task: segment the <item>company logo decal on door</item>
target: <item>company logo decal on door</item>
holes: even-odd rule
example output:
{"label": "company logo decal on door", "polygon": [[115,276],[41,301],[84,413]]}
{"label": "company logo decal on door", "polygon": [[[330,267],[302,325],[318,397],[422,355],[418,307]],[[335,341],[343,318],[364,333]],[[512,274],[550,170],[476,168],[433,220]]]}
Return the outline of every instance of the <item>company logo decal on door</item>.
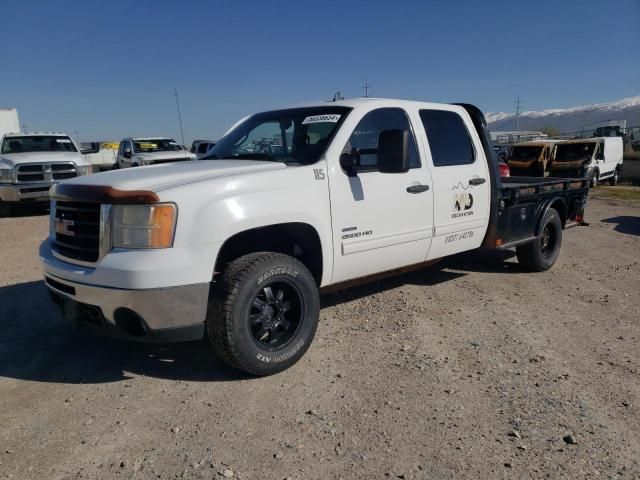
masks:
{"label": "company logo decal on door", "polygon": [[470,185],[465,186],[460,182],[451,188],[454,191],[458,190],[453,195],[453,213],[451,214],[451,218],[456,218],[470,216],[474,214],[472,208],[474,202],[473,195],[465,191],[474,186]]}

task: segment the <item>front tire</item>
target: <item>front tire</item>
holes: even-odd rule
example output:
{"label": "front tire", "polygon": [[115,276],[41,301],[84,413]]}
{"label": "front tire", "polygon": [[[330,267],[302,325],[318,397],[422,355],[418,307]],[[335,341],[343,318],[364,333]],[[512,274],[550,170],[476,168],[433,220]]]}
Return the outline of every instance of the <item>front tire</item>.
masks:
{"label": "front tire", "polygon": [[259,376],[271,375],[287,369],[298,361],[309,347],[314,337],[318,323],[320,306],[318,288],[313,277],[307,268],[293,257],[277,253],[260,252],[243,256],[232,262],[226,267],[219,281],[213,286],[206,321],[208,336],[217,355],[228,364],[240,370]]}
{"label": "front tire", "polygon": [[599,178],[599,176],[598,172],[593,172],[590,179],[590,188],[594,188],[597,186]]}
{"label": "front tire", "polygon": [[558,211],[550,207],[546,212],[541,223],[540,233],[535,240],[526,244],[517,246],[516,251],[518,262],[525,268],[532,271],[539,272],[548,270],[556,261],[560,251],[562,239],[562,224]]}

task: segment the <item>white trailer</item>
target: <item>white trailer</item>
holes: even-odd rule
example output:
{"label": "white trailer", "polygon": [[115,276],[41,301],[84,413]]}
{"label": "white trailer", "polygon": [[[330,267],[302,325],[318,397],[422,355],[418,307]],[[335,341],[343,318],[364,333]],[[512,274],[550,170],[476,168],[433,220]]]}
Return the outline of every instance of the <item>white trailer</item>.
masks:
{"label": "white trailer", "polygon": [[0,136],[10,133],[20,133],[20,126],[17,109],[13,108],[0,108]]}

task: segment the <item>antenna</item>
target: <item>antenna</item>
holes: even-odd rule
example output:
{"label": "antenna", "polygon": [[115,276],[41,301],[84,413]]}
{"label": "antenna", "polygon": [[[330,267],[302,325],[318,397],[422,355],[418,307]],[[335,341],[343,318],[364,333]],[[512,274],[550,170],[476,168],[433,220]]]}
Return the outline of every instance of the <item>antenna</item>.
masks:
{"label": "antenna", "polygon": [[364,89],[365,93],[365,98],[369,97],[369,89],[373,86],[368,83],[368,79],[365,79],[365,83],[362,88]]}
{"label": "antenna", "polygon": [[521,104],[520,96],[518,93],[517,99],[515,103],[516,109],[516,132],[519,132],[519,116]]}
{"label": "antenna", "polygon": [[341,91],[336,91],[336,92],[333,97],[333,102],[340,100],[344,100],[344,98],[341,93]]}
{"label": "antenna", "polygon": [[182,123],[179,99],[177,88],[174,87],[174,91],[173,95],[175,95],[176,99],[176,104],[179,123],[181,133],[182,143],[183,147],[185,145],[183,128]]}

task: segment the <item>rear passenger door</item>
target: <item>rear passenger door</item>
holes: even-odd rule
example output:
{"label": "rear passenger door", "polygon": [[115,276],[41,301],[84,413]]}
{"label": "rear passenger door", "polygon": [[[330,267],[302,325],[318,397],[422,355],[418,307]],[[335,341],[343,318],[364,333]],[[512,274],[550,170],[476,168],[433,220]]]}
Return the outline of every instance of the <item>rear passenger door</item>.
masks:
{"label": "rear passenger door", "polygon": [[419,114],[426,135],[427,147],[430,153],[431,173],[433,180],[434,202],[434,236],[427,259],[433,259],[479,247],[484,237],[489,219],[491,193],[489,172],[486,158],[479,138],[469,117],[463,109],[453,110],[420,109]]}

